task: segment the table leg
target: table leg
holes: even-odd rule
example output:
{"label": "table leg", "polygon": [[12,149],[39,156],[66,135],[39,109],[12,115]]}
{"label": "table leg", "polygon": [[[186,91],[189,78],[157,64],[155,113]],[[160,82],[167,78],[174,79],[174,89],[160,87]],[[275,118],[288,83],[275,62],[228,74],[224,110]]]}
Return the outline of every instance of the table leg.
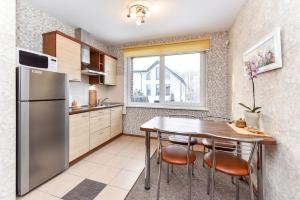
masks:
{"label": "table leg", "polygon": [[264,199],[263,190],[263,146],[264,145],[260,144],[258,146],[258,163],[257,180],[257,186],[258,196],[258,200],[262,200]]}
{"label": "table leg", "polygon": [[146,132],[145,139],[145,189],[148,190],[150,189],[150,132]]}

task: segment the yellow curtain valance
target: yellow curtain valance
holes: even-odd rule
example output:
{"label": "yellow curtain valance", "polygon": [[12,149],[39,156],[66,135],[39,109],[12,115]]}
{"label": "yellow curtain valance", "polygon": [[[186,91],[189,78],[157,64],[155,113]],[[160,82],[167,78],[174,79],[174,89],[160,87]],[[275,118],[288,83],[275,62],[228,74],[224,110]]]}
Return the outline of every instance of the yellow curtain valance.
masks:
{"label": "yellow curtain valance", "polygon": [[170,54],[179,53],[196,52],[205,51],[210,49],[210,40],[208,39],[203,39],[199,40],[193,40],[178,42],[159,44],[155,45],[137,46],[123,48],[124,57],[130,57],[149,56],[159,55]]}

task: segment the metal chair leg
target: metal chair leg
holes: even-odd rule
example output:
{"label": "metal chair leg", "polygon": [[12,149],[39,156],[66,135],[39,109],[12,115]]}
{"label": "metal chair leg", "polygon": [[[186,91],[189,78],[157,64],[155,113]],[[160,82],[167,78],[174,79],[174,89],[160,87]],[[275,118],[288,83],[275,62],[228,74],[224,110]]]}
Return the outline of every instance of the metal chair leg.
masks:
{"label": "metal chair leg", "polygon": [[188,187],[189,185],[188,190],[188,200],[191,200],[191,183],[192,185],[191,180],[191,166],[192,165],[188,164]]}
{"label": "metal chair leg", "polygon": [[167,182],[169,185],[169,163],[167,163]]}
{"label": "metal chair leg", "polygon": [[192,176],[194,176],[194,163],[192,163]]}
{"label": "metal chair leg", "polygon": [[206,152],[206,147],[204,146],[203,156],[202,163],[203,168],[205,168],[204,156]]}
{"label": "metal chair leg", "polygon": [[[160,154],[159,156],[160,152],[159,153],[160,149],[160,138],[157,138],[157,145],[156,156],[156,160],[157,164],[159,164],[159,160]],[[160,137],[160,135],[156,136],[159,137]]]}
{"label": "metal chair leg", "polygon": [[210,184],[211,180],[211,168],[208,168],[207,171],[207,195],[211,194],[210,193],[210,191],[211,187],[210,189],[211,182]]}
{"label": "metal chair leg", "polygon": [[239,177],[237,176],[235,177],[236,181],[236,200],[239,200]]}
{"label": "metal chair leg", "polygon": [[249,183],[250,189],[249,187],[250,191],[250,196],[251,200],[254,200],[254,196],[253,187],[252,176],[250,171],[249,176]]}
{"label": "metal chair leg", "polygon": [[159,164],[159,153],[158,149],[156,154],[157,164]]}
{"label": "metal chair leg", "polygon": [[173,168],[173,164],[171,164],[171,172],[174,173]]}
{"label": "metal chair leg", "polygon": [[159,200],[160,192],[160,186],[161,178],[161,174],[162,162],[160,157],[159,160],[159,173],[158,177],[157,190],[157,198],[155,199]]}
{"label": "metal chair leg", "polygon": [[233,185],[235,185],[234,178],[234,176],[231,176],[231,181]]}
{"label": "metal chair leg", "polygon": [[211,194],[210,199],[213,200],[214,200],[214,196],[215,184],[215,179],[214,178],[215,174],[215,170],[213,167],[211,170],[211,181],[210,185],[211,189]]}

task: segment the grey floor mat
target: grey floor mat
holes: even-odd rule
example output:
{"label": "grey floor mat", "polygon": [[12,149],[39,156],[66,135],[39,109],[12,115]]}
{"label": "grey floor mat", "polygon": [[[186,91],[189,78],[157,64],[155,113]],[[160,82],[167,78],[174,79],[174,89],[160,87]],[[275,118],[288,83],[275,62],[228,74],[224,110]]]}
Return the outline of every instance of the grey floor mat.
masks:
{"label": "grey floor mat", "polygon": [[95,181],[87,179],[84,180],[74,188],[63,197],[64,200],[92,200],[103,190],[106,185],[107,184],[105,184]]}

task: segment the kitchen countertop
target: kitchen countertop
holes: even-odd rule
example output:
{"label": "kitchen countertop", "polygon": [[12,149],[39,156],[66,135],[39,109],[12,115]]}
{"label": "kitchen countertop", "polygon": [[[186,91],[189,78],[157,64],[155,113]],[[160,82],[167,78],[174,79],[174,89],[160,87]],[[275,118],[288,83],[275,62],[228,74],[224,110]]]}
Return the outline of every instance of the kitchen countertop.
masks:
{"label": "kitchen countertop", "polygon": [[105,104],[102,106],[98,106],[94,107],[90,106],[79,106],[75,108],[71,108],[70,106],[69,110],[69,115],[71,115],[81,113],[93,111],[103,109],[122,106],[125,104],[121,103],[107,103],[109,104]]}

